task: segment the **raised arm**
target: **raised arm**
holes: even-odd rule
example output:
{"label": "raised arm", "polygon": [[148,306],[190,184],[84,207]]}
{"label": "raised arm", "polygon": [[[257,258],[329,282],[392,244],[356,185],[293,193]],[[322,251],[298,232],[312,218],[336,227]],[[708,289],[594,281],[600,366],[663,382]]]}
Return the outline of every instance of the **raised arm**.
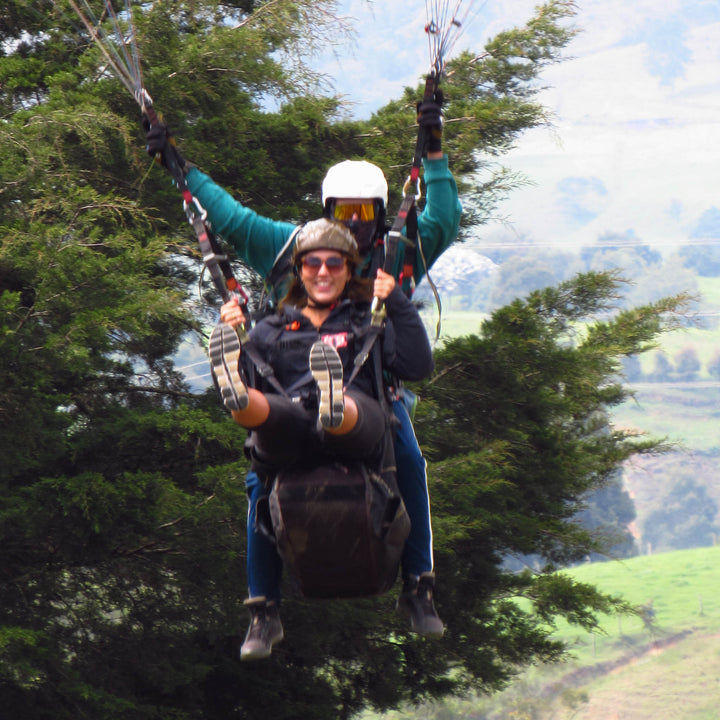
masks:
{"label": "raised arm", "polygon": [[[456,182],[449,169],[447,155],[433,155],[423,159],[424,169],[424,181],[427,195],[425,207],[418,219],[418,229],[427,266],[431,267],[438,258],[457,238],[462,210],[462,206],[459,200]],[[419,250],[415,259],[415,282],[419,282],[425,274],[426,270]]]}
{"label": "raised arm", "polygon": [[189,189],[206,211],[209,222],[214,232],[219,235],[235,249],[239,257],[263,277],[267,277],[276,259],[286,245],[296,227],[293,223],[273,220],[263,216],[244,206],[208,176],[196,168],[191,168],[186,176]]}

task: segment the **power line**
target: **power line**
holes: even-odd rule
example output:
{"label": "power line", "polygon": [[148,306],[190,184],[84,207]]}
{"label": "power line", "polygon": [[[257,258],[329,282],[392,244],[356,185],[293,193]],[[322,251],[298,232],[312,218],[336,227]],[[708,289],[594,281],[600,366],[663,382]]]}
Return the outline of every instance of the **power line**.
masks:
{"label": "power line", "polygon": [[467,246],[473,249],[517,249],[550,248],[566,249],[591,248],[600,250],[608,248],[617,248],[646,247],[650,249],[657,247],[674,247],[681,248],[685,246],[720,246],[720,238],[703,238],[686,240],[681,242],[663,241],[650,243],[641,239],[610,242],[581,243],[556,241],[509,241],[482,243],[472,240],[467,241]]}
{"label": "power line", "polygon": [[720,381],[676,381],[674,382],[626,382],[625,384],[632,389],[648,390],[657,389],[701,389],[720,388]]}

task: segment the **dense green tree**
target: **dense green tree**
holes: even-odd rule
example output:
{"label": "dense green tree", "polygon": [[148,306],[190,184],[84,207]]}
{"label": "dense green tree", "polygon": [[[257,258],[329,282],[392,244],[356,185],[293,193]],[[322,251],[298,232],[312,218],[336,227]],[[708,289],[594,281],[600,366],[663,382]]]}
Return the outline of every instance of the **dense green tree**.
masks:
{"label": "dense green tree", "polygon": [[678,379],[685,382],[691,381],[697,379],[697,375],[702,366],[696,349],[692,346],[687,346],[678,351],[674,357],[674,363]]}
{"label": "dense green tree", "polygon": [[649,544],[653,551],[659,551],[665,549],[684,549],[714,545],[719,528],[716,522],[718,510],[718,504],[707,492],[706,488],[690,478],[684,478],[673,487],[663,500],[662,506],[647,517],[643,525],[643,541]]}
{"label": "dense green tree", "polygon": [[[679,297],[617,313],[603,320],[616,298],[620,283],[612,273],[582,275],[557,287],[538,291],[499,310],[482,325],[480,334],[450,341],[436,357],[436,375],[422,386],[417,427],[429,457],[439,550],[438,566],[455,575],[444,614],[457,616],[462,633],[454,641],[483,647],[500,676],[508,670],[513,652],[522,654],[511,638],[535,645],[544,635],[538,619],[550,621],[555,612],[592,626],[589,607],[607,607],[607,600],[548,571],[606,548],[579,520],[578,513],[585,509],[588,494],[615,483],[618,464],[634,454],[659,451],[659,443],[610,426],[608,413],[630,395],[619,379],[622,358],[648,349],[665,324],[663,317],[685,301]],[[522,558],[530,555],[541,558],[540,572],[510,573],[502,568],[507,556]],[[534,600],[530,614],[511,601],[513,595]],[[519,632],[508,634],[494,623],[510,619]],[[500,614],[488,614],[488,607],[495,607]]]}
{"label": "dense green tree", "polygon": [[635,506],[628,492],[622,487],[622,473],[618,470],[608,480],[606,484],[588,494],[584,501],[586,506],[576,517],[583,527],[591,532],[603,547],[602,553],[594,553],[589,556],[593,560],[604,560],[609,558],[630,557],[637,554],[637,548],[629,526],[636,518]]}
{"label": "dense green tree", "polygon": [[[420,427],[434,462],[438,552],[443,591],[438,600],[449,627],[446,639],[435,645],[409,635],[392,611],[392,598],[332,603],[302,602],[288,586],[283,615],[289,635],[268,663],[243,666],[237,661],[237,636],[245,624],[243,438],[212,394],[192,394],[172,359],[183,339],[203,337],[203,323],[215,318],[190,293],[199,270],[191,231],[184,219],[175,189],[145,155],[137,108],[65,2],[10,0],[0,11],[0,420],[0,695],[6,716],[36,719],[344,718],[362,709],[500,685],[516,668],[563,651],[547,634],[555,616],[592,627],[595,611],[612,607],[615,602],[562,576],[503,573],[503,557],[535,553],[552,563],[570,561],[596,547],[589,533],[571,524],[586,492],[601,484],[624,457],[656,446],[607,432],[606,410],[625,395],[613,378],[621,355],[639,353],[661,329],[672,300],[589,325],[586,338],[572,345],[572,330],[605,302],[616,286],[605,276],[588,276],[499,310],[477,338],[464,339],[440,354],[438,378],[422,390],[429,400]],[[369,157],[392,169],[395,198],[411,154],[416,88],[363,123],[343,119],[339,100],[319,94],[302,51],[338,32],[334,1],[179,1],[136,5],[137,32],[148,86],[187,154],[249,205],[280,218],[297,219],[318,213],[318,187],[326,165],[344,156]],[[572,3],[554,0],[539,8],[526,27],[501,34],[481,52],[453,60],[447,94],[447,144],[478,221],[503,189],[501,180],[470,187],[484,157],[502,154],[523,130],[546,121],[535,96],[538,75],[573,36],[561,21],[572,13]]]}

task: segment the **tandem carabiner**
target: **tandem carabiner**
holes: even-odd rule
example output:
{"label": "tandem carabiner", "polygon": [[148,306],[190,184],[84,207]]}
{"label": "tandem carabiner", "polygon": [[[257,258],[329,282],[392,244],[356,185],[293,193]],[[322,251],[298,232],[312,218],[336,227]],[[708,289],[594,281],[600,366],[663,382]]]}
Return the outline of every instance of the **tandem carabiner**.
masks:
{"label": "tandem carabiner", "polygon": [[[409,175],[406,180],[403,186],[403,195],[407,196],[409,191],[412,186],[413,179],[411,175]],[[415,191],[416,189],[415,200],[418,201],[422,198],[421,183],[419,175],[415,181],[416,184]]]}
{"label": "tandem carabiner", "polygon": [[191,204],[186,200],[183,201],[183,208],[190,224],[193,225],[197,216],[204,223],[207,217],[207,212],[195,196],[191,196],[192,205],[194,205],[197,211],[191,210]]}

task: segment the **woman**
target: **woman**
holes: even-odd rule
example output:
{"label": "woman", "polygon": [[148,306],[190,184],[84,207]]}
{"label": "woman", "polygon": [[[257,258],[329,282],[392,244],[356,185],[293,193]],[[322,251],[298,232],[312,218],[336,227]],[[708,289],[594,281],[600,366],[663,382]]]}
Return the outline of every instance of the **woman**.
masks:
{"label": "woman", "polygon": [[[418,380],[430,374],[434,363],[427,335],[415,307],[400,291],[393,276],[379,269],[374,283],[359,278],[354,271],[360,259],[354,236],[342,223],[323,218],[304,225],[296,240],[291,285],[276,314],[259,322],[249,335],[254,357],[269,365],[285,394],[280,394],[271,383],[262,380],[258,387],[245,387],[237,368],[241,347],[233,328],[245,320],[237,303],[227,303],[221,310],[222,325],[214,330],[210,343],[211,360],[223,399],[238,424],[252,431],[252,457],[261,468],[279,468],[302,462],[316,462],[318,451],[347,459],[379,460],[387,430],[387,417],[377,393],[383,379],[376,378],[372,363],[366,362],[346,388],[342,381],[349,379],[370,322],[370,300],[373,295],[386,304],[387,320],[381,342],[383,367],[400,380]],[[243,356],[247,374],[252,373],[251,363]]]}

